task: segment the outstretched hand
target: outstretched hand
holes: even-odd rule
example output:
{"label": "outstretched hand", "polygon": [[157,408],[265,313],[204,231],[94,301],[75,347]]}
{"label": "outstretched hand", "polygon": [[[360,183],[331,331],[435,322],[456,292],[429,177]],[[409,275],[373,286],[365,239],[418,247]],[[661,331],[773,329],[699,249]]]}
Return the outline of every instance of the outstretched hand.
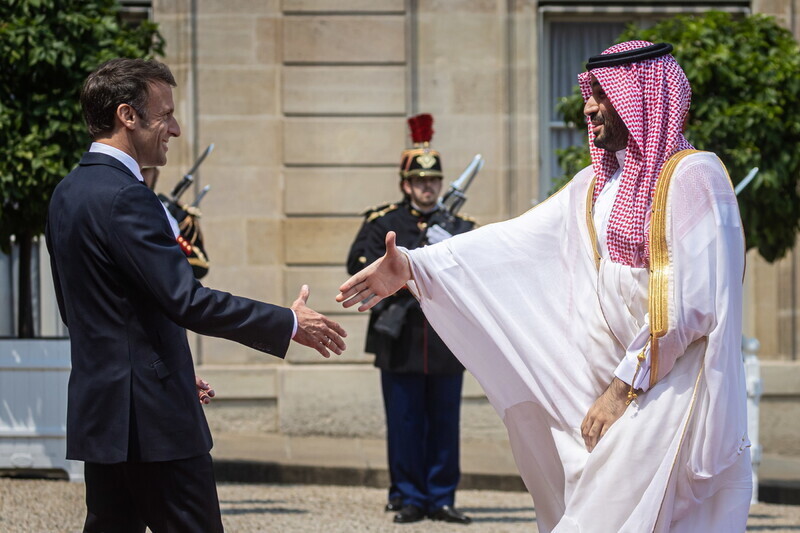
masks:
{"label": "outstretched hand", "polygon": [[297,317],[298,327],[293,340],[305,346],[315,349],[324,357],[330,357],[329,349],[339,356],[346,347],[342,338],[347,336],[346,332],[338,323],[315,311],[306,305],[310,293],[308,285],[303,285],[297,298],[291,307]]}
{"label": "outstretched hand", "polygon": [[383,299],[393,294],[402,288],[411,278],[411,269],[409,261],[405,254],[399,251],[396,245],[396,233],[391,231],[386,234],[386,254],[353,276],[340,287],[340,292],[335,301],[343,303],[345,309],[361,303],[357,311],[362,312],[370,309]]}

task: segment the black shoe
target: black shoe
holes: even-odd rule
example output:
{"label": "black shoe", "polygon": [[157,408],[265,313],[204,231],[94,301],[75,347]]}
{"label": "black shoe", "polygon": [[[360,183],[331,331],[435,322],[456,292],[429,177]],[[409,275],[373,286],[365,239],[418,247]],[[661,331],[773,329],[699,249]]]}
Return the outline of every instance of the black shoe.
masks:
{"label": "black shoe", "polygon": [[394,497],[389,499],[389,500],[385,507],[385,512],[394,512],[402,510],[402,497]]}
{"label": "black shoe", "polygon": [[394,516],[393,523],[411,523],[420,521],[424,519],[425,515],[421,508],[412,505],[406,505]]}
{"label": "black shoe", "polygon": [[429,517],[433,520],[443,521],[447,522],[463,524],[470,524],[472,520],[468,517],[453,507],[445,505],[430,514]]}

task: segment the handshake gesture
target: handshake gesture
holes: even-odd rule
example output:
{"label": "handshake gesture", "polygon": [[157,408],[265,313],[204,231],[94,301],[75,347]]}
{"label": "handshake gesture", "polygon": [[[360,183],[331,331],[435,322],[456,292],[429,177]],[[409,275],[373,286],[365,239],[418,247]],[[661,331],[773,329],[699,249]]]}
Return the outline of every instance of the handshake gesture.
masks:
{"label": "handshake gesture", "polygon": [[330,352],[340,355],[346,348],[343,338],[347,336],[346,332],[338,323],[315,311],[306,305],[310,293],[308,285],[303,285],[297,298],[291,307],[297,318],[297,330],[293,340],[305,346],[315,349],[324,357],[330,357]]}
{"label": "handshake gesture", "polygon": [[[348,308],[360,303],[358,311],[363,312],[370,309],[383,299],[401,289],[411,277],[411,269],[408,259],[396,246],[396,233],[389,231],[386,236],[386,254],[382,257],[352,277],[341,286],[335,301],[343,303],[344,308]],[[297,298],[291,307],[297,316],[298,328],[293,340],[316,350],[325,357],[330,357],[330,351],[338,355],[347,348],[342,338],[347,336],[345,330],[336,322],[313,310],[306,305],[309,297],[309,289],[307,285],[303,285]]]}

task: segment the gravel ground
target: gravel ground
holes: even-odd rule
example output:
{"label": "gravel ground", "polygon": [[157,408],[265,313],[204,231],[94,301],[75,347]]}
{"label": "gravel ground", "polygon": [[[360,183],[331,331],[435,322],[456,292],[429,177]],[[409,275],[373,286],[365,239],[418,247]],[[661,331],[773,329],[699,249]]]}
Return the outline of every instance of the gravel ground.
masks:
{"label": "gravel ground", "polygon": [[[238,533],[273,532],[286,533],[303,532],[349,533],[358,532],[445,533],[450,532],[537,533],[535,513],[526,493],[490,491],[458,491],[458,507],[474,519],[473,525],[467,526],[428,521],[407,525],[391,524],[391,514],[381,511],[386,491],[372,488],[304,485],[271,485],[219,484],[219,491],[224,523],[228,532]],[[24,533],[80,532],[84,515],[83,500],[83,485],[64,481],[0,478],[0,530],[4,533]],[[784,506],[769,504],[759,504],[751,508],[747,532],[796,533],[800,531],[800,506]]]}

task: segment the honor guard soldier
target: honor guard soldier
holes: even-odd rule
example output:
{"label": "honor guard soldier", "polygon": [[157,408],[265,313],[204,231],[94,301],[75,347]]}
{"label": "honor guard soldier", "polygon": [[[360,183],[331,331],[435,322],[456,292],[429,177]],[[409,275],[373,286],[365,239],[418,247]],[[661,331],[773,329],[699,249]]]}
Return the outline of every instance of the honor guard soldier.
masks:
{"label": "honor guard soldier", "polygon": [[[425,518],[467,524],[472,520],[454,508],[455,491],[460,477],[459,454],[459,417],[464,368],[430,326],[415,298],[405,288],[372,310],[365,351],[376,354],[375,366],[380,367],[387,428],[387,451],[391,484],[386,511],[397,511],[393,522],[400,523],[416,522]],[[431,115],[423,114],[408,119],[414,147],[403,152],[400,171],[400,187],[404,196],[402,201],[366,210],[364,222],[351,248],[347,263],[349,273],[354,274],[385,254],[385,235],[390,231],[396,232],[398,245],[411,249],[439,242],[453,235],[474,229],[474,222],[460,216],[448,216],[439,201],[443,178],[440,154],[429,147],[433,132]]]}

